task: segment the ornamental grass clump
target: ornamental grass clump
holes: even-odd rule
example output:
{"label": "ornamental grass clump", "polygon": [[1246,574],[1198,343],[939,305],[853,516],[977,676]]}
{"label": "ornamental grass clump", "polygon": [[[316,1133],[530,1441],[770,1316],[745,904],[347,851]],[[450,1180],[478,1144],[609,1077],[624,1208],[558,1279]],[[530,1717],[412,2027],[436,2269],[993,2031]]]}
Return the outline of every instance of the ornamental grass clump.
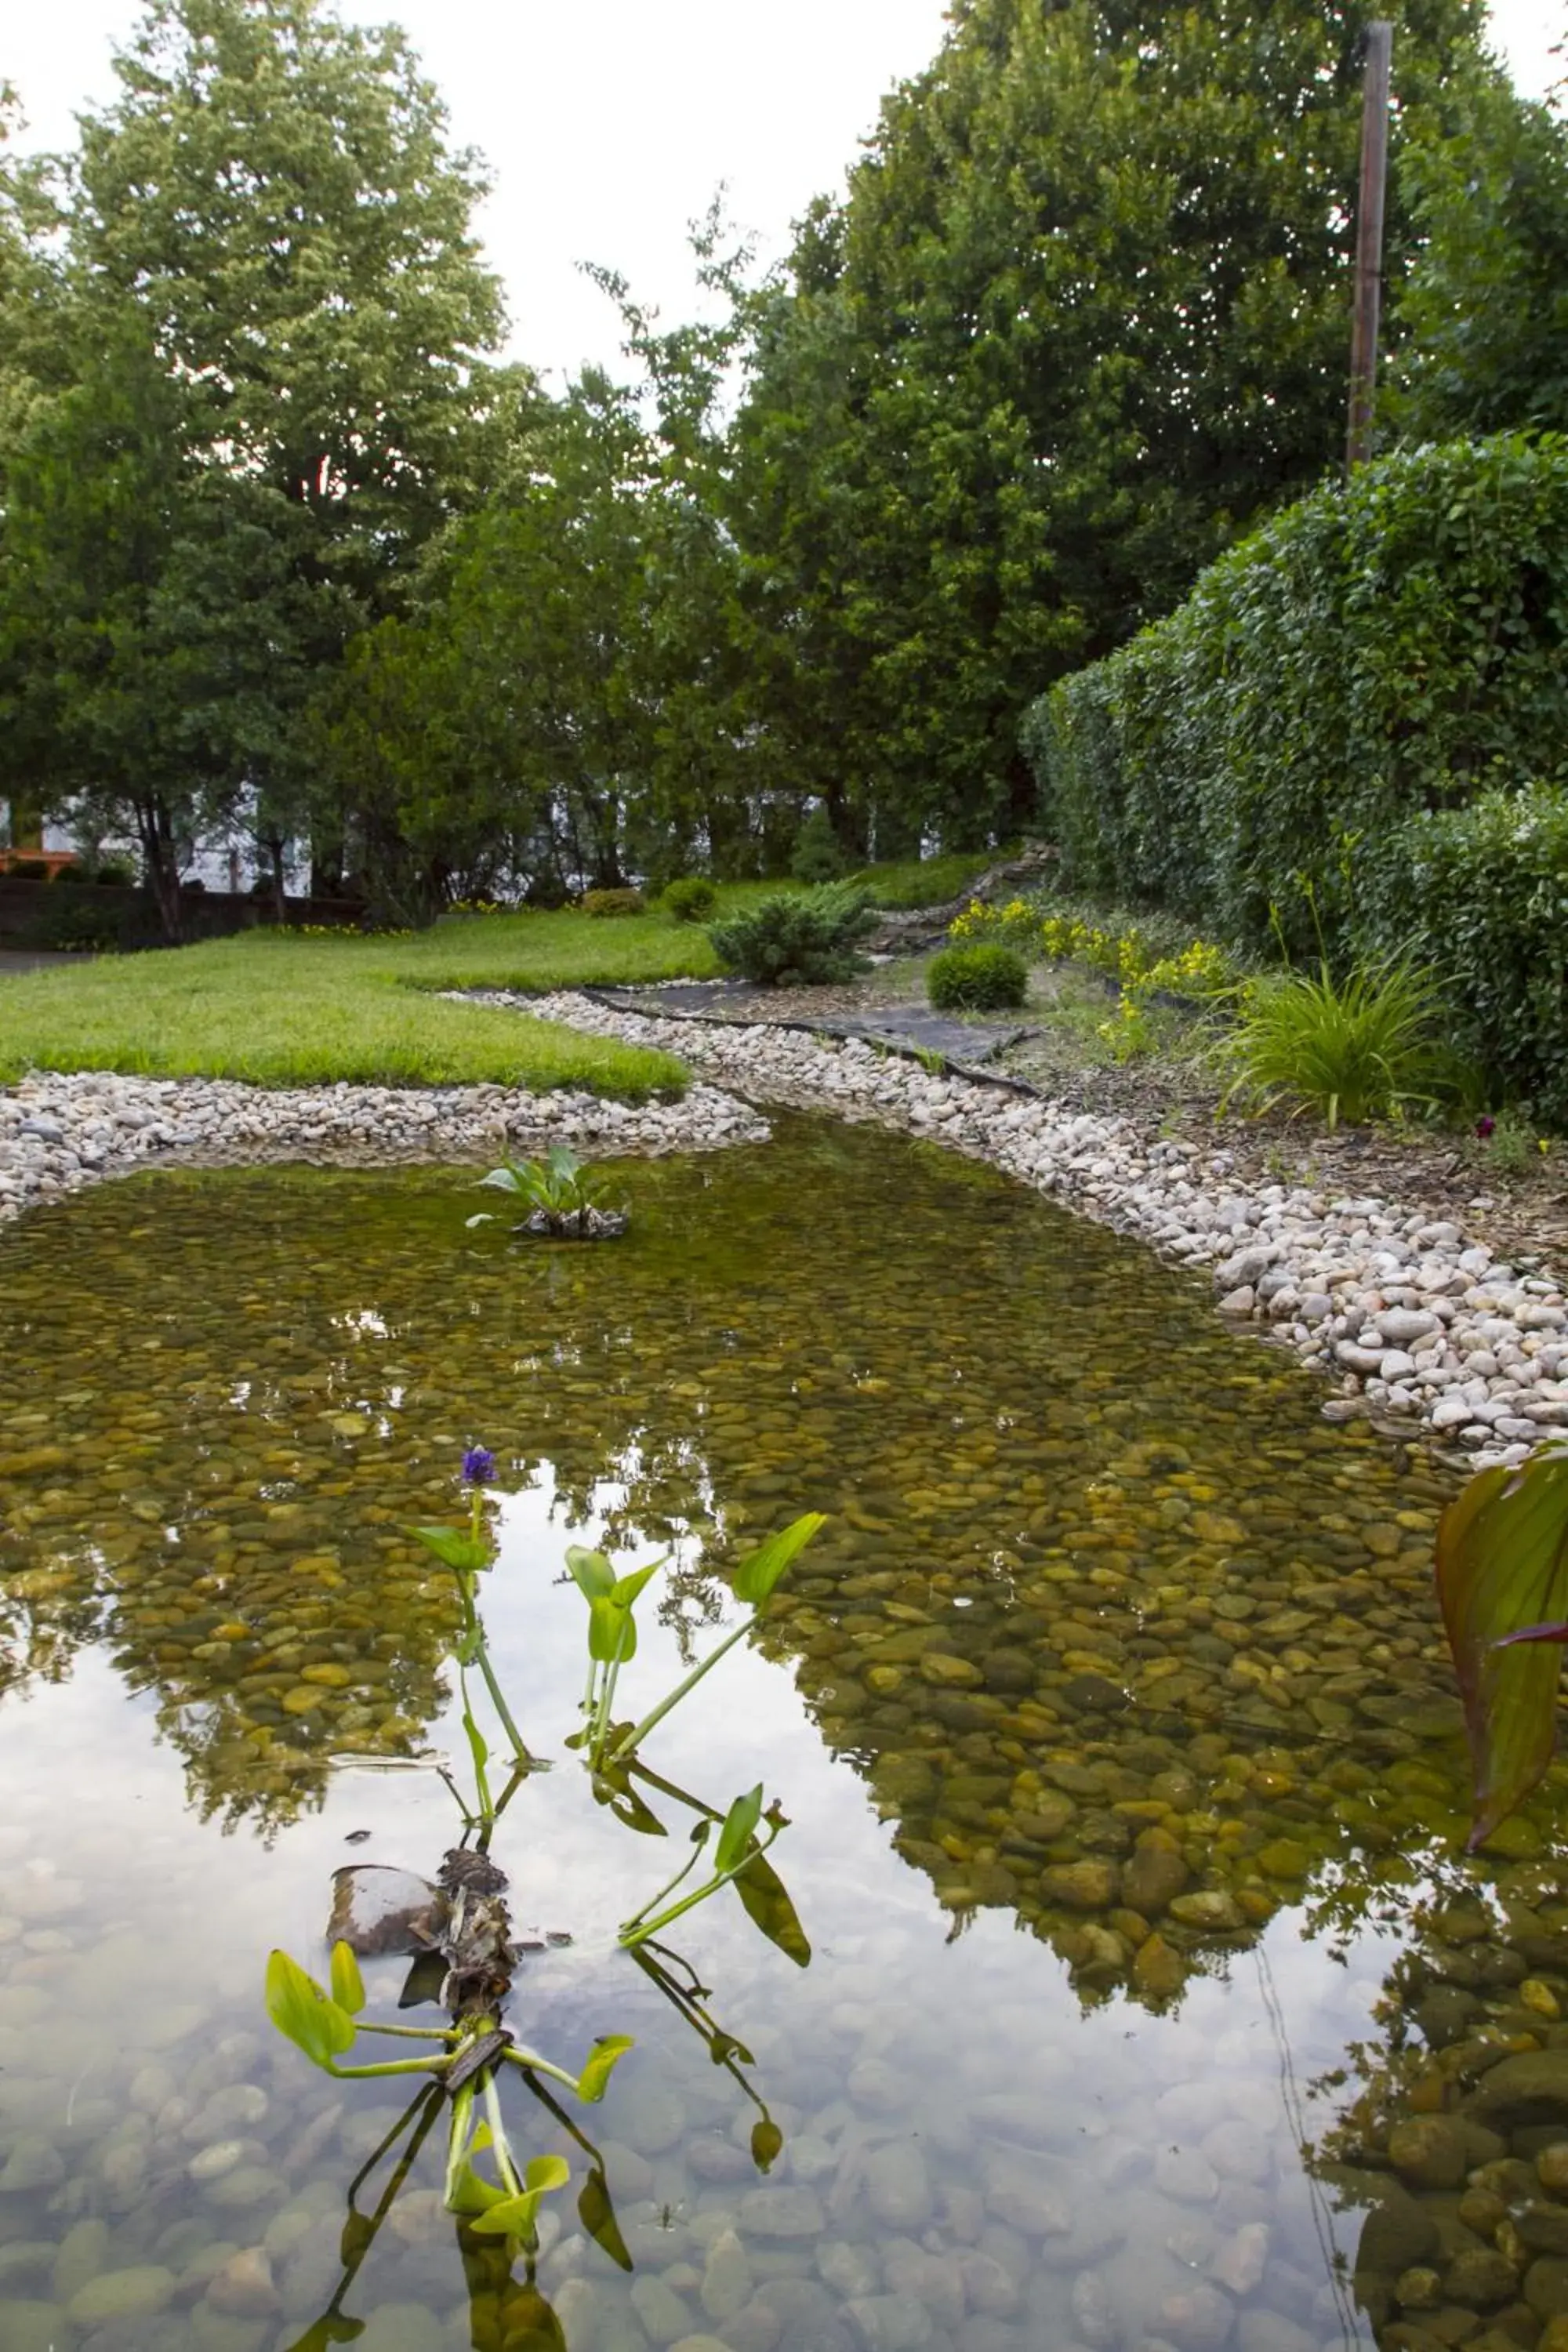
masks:
{"label": "ornamental grass clump", "polygon": [[1444,1007],[1432,970],[1399,958],[1358,967],[1340,981],[1323,959],[1315,970],[1289,968],[1258,980],[1242,993],[1240,1020],[1216,1048],[1231,1077],[1224,1106],[1237,1100],[1258,1116],[1288,1105],[1291,1117],[1314,1111],[1332,1129],[1431,1108],[1462,1090],[1462,1069],[1440,1034]]}
{"label": "ornamental grass clump", "polygon": [[1023,958],[1011,949],[996,944],[949,947],[935,957],[927,970],[927,992],[930,1003],[938,1010],[973,1012],[1016,1009],[1025,1003],[1028,976]]}

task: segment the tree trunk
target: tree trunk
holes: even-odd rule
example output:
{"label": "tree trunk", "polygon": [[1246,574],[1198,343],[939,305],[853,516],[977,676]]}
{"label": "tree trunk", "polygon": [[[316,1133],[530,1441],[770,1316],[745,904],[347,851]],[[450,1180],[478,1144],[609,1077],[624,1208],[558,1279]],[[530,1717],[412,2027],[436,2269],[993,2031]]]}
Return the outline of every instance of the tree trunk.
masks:
{"label": "tree trunk", "polygon": [[832,782],[825,788],[824,801],[835,835],[851,868],[867,863],[868,853],[868,833],[864,808],[852,803],[841,784]]}
{"label": "tree trunk", "polygon": [[269,888],[273,919],[280,928],[288,922],[287,893],[284,858],[285,844],[280,836],[270,835],[258,840],[258,845],[268,862]]}
{"label": "tree trunk", "polygon": [[170,810],[159,796],[137,803],[136,823],[143,854],[147,884],[154,899],[166,945],[180,945],[183,936],[179,866]]}

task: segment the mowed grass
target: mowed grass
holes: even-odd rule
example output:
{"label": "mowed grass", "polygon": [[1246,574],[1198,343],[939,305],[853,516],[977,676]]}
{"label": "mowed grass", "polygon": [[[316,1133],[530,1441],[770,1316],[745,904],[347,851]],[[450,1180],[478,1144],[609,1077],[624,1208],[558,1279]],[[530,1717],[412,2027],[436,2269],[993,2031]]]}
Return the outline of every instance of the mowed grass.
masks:
{"label": "mowed grass", "polygon": [[[226,1077],[272,1087],[350,1083],[435,1086],[493,1082],[536,1090],[575,1086],[629,1099],[682,1090],[687,1073],[672,1056],[592,1037],[503,1010],[449,1003],[439,991],[491,987],[534,994],[575,987],[718,977],[723,969],[700,924],[679,924],[657,908],[642,915],[597,919],[572,910],[447,918],[412,935],[310,937],[259,931],[190,948],[93,960],[0,981],[0,1084],[36,1069]],[[984,855],[872,868],[861,877],[882,904],[940,903],[988,861]],[[790,883],[725,885],[717,911],[726,914]]]}
{"label": "mowed grass", "polygon": [[[233,1078],[275,1087],[341,1082],[415,1086],[495,1083],[534,1090],[575,1087],[631,1100],[683,1091],[688,1074],[673,1056],[597,1038],[500,1009],[455,1003],[432,992],[447,987],[489,985],[542,990],[588,978],[647,978],[679,974],[708,943],[701,934],[683,944],[668,924],[665,959],[625,946],[637,970],[618,971],[616,948],[573,954],[562,940],[541,940],[537,961],[519,946],[519,935],[562,918],[464,919],[413,939],[297,939],[256,933],[175,950],[105,958],[0,980],[0,1082],[11,1082],[33,1069]],[[574,919],[584,931],[605,932],[617,927]]]}

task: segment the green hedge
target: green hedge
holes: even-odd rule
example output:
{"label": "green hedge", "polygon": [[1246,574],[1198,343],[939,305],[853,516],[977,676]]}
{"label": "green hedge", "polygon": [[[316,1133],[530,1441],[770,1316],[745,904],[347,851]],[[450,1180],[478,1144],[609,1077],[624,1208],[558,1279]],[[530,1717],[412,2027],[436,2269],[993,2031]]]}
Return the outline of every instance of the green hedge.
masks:
{"label": "green hedge", "polygon": [[1411,822],[1463,807],[1484,791],[1568,779],[1568,439],[1506,436],[1417,450],[1380,462],[1290,508],[1205,572],[1185,604],[1107,660],[1064,681],[1027,711],[1023,733],[1068,887],[1176,907],[1209,929],[1253,947],[1267,943],[1275,908],[1295,949],[1313,945],[1313,919],[1302,882],[1310,881],[1331,949],[1354,942],[1358,887],[1376,867],[1399,871],[1398,832]]}
{"label": "green hedge", "polygon": [[1395,835],[1391,856],[1374,861],[1359,902],[1358,932],[1367,945],[1391,952],[1412,951],[1436,967],[1451,999],[1468,1016],[1479,1055],[1494,1087],[1494,1100],[1526,1099],[1543,1123],[1568,1132],[1568,788],[1543,783],[1520,792],[1487,792],[1465,809],[1415,818]]}

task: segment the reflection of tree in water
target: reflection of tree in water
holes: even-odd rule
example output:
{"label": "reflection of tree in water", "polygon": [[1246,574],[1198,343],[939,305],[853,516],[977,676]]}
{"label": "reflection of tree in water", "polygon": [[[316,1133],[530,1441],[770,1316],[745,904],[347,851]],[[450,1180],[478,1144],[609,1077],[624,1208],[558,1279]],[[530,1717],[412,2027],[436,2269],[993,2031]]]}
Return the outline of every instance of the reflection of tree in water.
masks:
{"label": "reflection of tree in water", "polygon": [[1422,2352],[1428,2331],[1449,2344],[1497,2327],[1508,2340],[1534,2343],[1568,2234],[1568,2163],[1558,2154],[1568,2139],[1568,1863],[1551,1848],[1568,1772],[1554,1767],[1552,1785],[1501,1833],[1502,1853],[1473,1859],[1441,1845],[1384,1861],[1359,1903],[1344,1883],[1334,1889],[1329,1916],[1342,1933],[1365,1920],[1397,1938],[1367,2035],[1348,2044],[1342,2063],[1312,2085],[1314,2123],[1306,2149],[1310,2168],[1345,2210],[1361,2212],[1353,2264],[1355,2295],[1380,2330],[1394,2326],[1414,2352]]}
{"label": "reflection of tree in water", "polygon": [[[814,1507],[836,1516],[767,1640],[793,1666],[826,1738],[851,1759],[952,1913],[1006,1906],[1059,1942],[1087,1990],[1129,1980],[1151,2001],[1173,1998],[1189,1969],[1247,1937],[1332,1855],[1377,1851],[1394,1766],[1426,1754],[1447,1673],[1435,1660],[1421,1512],[1435,1513],[1440,1482],[1395,1482],[1375,1440],[1324,1427],[1293,1369],[1229,1338],[1182,1286],[1105,1233],[1058,1219],[1015,1188],[874,1134],[786,1132],[770,1150],[626,1171],[638,1221],[615,1251],[528,1250],[464,1234],[465,1193],[439,1175],[375,1180],[274,1171],[109,1188],[69,1204],[78,1286],[67,1294],[14,1234],[4,1244],[16,1323],[0,1371],[0,1404],[45,1392],[69,1480],[0,1468],[0,1503],[39,1507],[16,1538],[29,1569],[83,1541],[103,1555],[103,1625],[137,1686],[156,1691],[204,1806],[281,1820],[319,1791],[327,1757],[342,1748],[407,1748],[435,1707],[450,1602],[404,1530],[447,1512],[454,1451],[476,1436],[499,1446],[506,1486],[547,1475],[567,1531],[608,1503],[611,1546],[682,1541],[667,1607],[687,1636],[722,1604],[712,1573],[736,1544]],[[1183,1922],[1172,1906],[1207,1894],[1227,1897],[1205,1926]],[[1045,1894],[1046,1873],[1089,1864],[1072,1900]],[[1139,1841],[1164,1827],[1178,1851],[1160,1864]]]}

